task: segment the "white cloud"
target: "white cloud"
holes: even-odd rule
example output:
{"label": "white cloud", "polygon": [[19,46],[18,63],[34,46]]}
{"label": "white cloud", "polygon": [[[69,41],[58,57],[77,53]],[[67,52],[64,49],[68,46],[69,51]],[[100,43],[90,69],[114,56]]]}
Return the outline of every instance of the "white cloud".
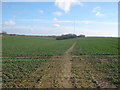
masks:
{"label": "white cloud", "polygon": [[57,11],[53,13],[55,14],[53,15],[60,16],[64,13]]}
{"label": "white cloud", "polygon": [[54,27],[60,27],[60,25],[58,24],[53,24]]}
{"label": "white cloud", "polygon": [[2,25],[2,22],[0,22],[0,25]]}
{"label": "white cloud", "polygon": [[8,26],[12,26],[16,24],[16,22],[11,20],[9,21],[7,21],[3,22],[3,25]]}
{"label": "white cloud", "polygon": [[79,1],[81,0],[56,0],[55,3],[56,6],[61,9],[65,11],[65,13],[69,12],[72,5],[78,5],[82,6],[83,4]]}
{"label": "white cloud", "polygon": [[59,20],[56,22],[63,23],[74,23],[74,21],[66,20]]}
{"label": "white cloud", "polygon": [[53,21],[58,21],[58,19],[57,18],[53,18]]}
{"label": "white cloud", "polygon": [[[74,30],[73,26],[61,26],[56,28],[52,26],[45,27],[41,26],[16,26],[16,25],[13,27],[3,27],[3,31],[5,31],[9,33],[17,34],[32,35],[58,35],[72,33],[74,32]],[[97,28],[92,27],[90,28],[91,27],[86,27],[76,26],[75,31],[76,34],[78,35],[82,34],[81,33],[86,35],[87,36],[118,36],[118,28],[115,26],[108,27],[110,26],[108,25],[107,27],[103,27]]]}
{"label": "white cloud", "polygon": [[[45,23],[75,23],[88,24],[105,24],[118,25],[118,22],[100,22],[89,20],[74,20],[76,21],[72,20],[59,20],[59,19],[55,17],[55,19],[54,17],[52,21],[50,20],[34,19],[16,19],[16,21],[25,22],[32,22],[30,23],[34,22]],[[13,21],[8,21],[10,22],[7,21],[3,23],[7,25],[10,24],[14,25],[16,23]],[[1,23],[0,22],[0,24],[1,24]]]}
{"label": "white cloud", "polygon": [[98,7],[93,8],[92,13],[96,14],[94,15],[98,17],[103,17],[105,15],[99,11],[101,11],[101,7],[100,6],[96,6]]}
{"label": "white cloud", "polygon": [[99,10],[101,10],[101,8],[102,7],[98,6],[94,8],[93,8],[92,12],[95,13]]}
{"label": "white cloud", "polygon": [[118,25],[118,22],[99,22],[87,20],[80,21],[78,20],[74,21],[70,20],[57,20],[59,19],[55,20],[57,24],[58,23],[75,23],[88,24],[105,24]]}
{"label": "white cloud", "polygon": [[96,23],[93,21],[85,21],[87,20],[83,21],[75,20],[77,21],[67,20],[56,20],[57,23],[78,23],[87,24]]}
{"label": "white cloud", "polygon": [[42,14],[43,13],[45,12],[42,10],[37,11]]}
{"label": "white cloud", "polygon": [[99,12],[95,12],[97,13],[94,15],[99,16],[100,16],[100,17],[105,15]]}
{"label": "white cloud", "polygon": [[92,21],[81,21],[80,23],[86,24],[90,24],[94,22]]}

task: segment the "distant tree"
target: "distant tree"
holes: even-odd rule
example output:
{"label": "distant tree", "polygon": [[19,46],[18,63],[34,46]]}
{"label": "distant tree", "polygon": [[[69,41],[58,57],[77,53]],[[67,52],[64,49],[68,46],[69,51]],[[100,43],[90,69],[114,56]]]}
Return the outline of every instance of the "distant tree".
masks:
{"label": "distant tree", "polygon": [[4,31],[3,32],[2,30],[2,34],[5,35],[8,33]]}
{"label": "distant tree", "polygon": [[85,37],[85,35],[82,35],[82,34],[77,37]]}
{"label": "distant tree", "polygon": [[56,37],[56,40],[60,40],[67,39],[74,38],[78,37],[74,34],[67,34],[65,35],[64,35]]}

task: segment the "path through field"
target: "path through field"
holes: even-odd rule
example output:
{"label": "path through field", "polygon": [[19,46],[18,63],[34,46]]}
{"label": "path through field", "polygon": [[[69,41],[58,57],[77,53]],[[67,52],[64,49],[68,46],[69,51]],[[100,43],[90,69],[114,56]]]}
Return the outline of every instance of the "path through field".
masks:
{"label": "path through field", "polygon": [[89,61],[91,59],[86,58],[86,56],[82,55],[73,57],[71,53],[73,51],[76,44],[76,41],[65,53],[63,56],[59,57],[52,57],[51,60],[47,60],[46,63],[45,63],[41,66],[27,78],[21,82],[18,83],[21,83],[16,86],[17,87],[37,88],[116,88],[116,86],[111,83],[111,82],[106,79],[106,74],[98,71],[95,69]]}
{"label": "path through field", "polygon": [[34,87],[39,88],[46,88],[55,87],[59,88],[57,87],[62,88],[72,88],[71,81],[70,83],[71,73],[71,61],[69,60],[72,60],[71,52],[72,52],[76,43],[74,43],[65,53],[61,59],[62,60],[49,62],[49,64],[51,68],[48,74],[43,77],[42,78],[40,82]]}

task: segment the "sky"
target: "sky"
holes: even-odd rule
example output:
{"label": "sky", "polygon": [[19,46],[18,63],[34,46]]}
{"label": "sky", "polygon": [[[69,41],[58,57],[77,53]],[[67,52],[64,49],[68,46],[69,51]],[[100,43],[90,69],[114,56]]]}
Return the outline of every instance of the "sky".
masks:
{"label": "sky", "polygon": [[87,36],[106,36],[106,37],[110,36],[114,37],[118,37],[118,3],[116,2],[81,2],[78,0],[60,0],[63,2],[59,2],[59,0],[54,1],[56,2],[3,2],[2,5],[2,30],[8,32],[6,33],[25,35],[56,35],[69,34],[69,33],[78,35],[83,34]]}

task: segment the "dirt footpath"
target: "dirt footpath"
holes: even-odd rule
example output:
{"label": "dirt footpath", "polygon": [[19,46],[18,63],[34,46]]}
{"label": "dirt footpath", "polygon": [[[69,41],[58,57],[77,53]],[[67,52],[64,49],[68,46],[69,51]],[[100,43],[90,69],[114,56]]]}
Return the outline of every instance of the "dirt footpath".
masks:
{"label": "dirt footpath", "polygon": [[62,57],[61,60],[49,62],[49,66],[51,69],[50,68],[49,73],[42,77],[41,81],[34,87],[39,88],[52,88],[50,87],[54,88],[56,87],[57,88],[72,88],[71,81],[70,83],[71,73],[71,62],[72,58],[71,53],[73,50],[76,43],[74,43],[65,53]]}

